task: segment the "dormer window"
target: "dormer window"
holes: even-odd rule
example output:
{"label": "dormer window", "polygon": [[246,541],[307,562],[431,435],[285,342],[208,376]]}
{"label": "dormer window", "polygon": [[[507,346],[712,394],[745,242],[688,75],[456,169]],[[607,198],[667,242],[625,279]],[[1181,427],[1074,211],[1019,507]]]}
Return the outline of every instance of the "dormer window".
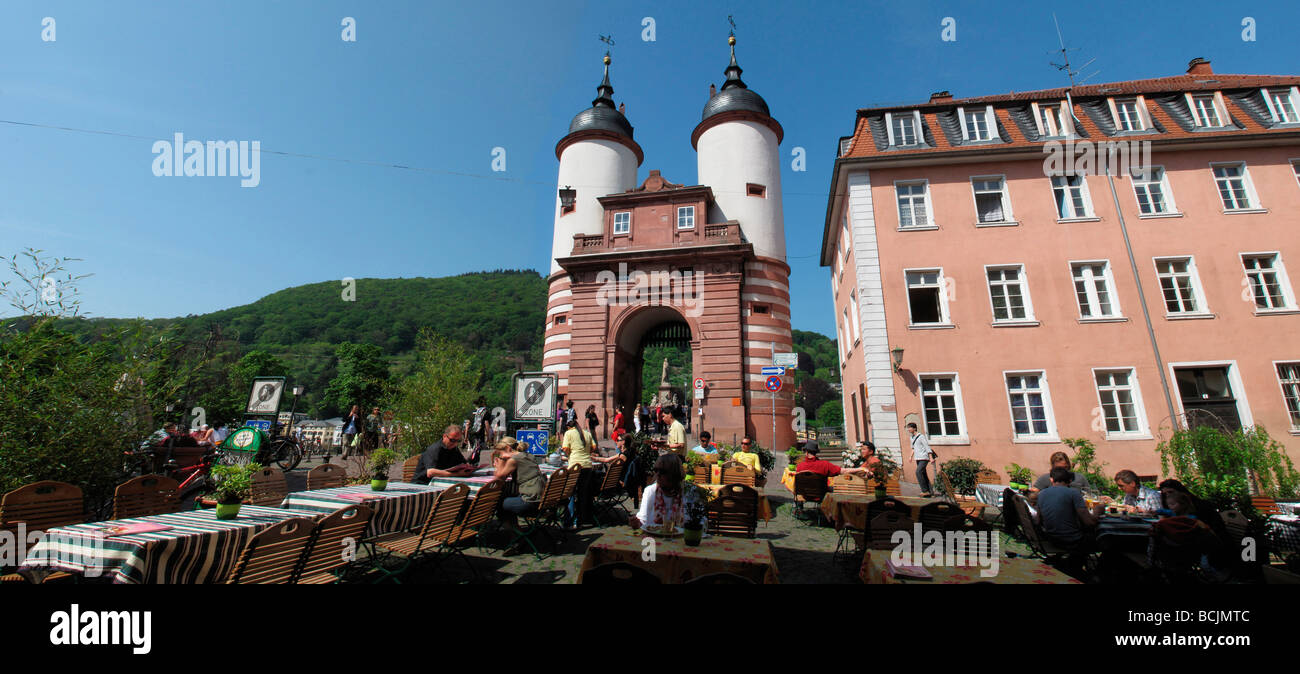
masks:
{"label": "dormer window", "polygon": [[683,206],[677,208],[677,229],[693,229],[695,226],[695,206]]}
{"label": "dormer window", "polygon": [[1122,99],[1110,99],[1116,128],[1119,131],[1141,131],[1145,129],[1142,117],[1139,113],[1139,98],[1124,98]]}
{"label": "dormer window", "polygon": [[614,215],[613,234],[618,235],[624,235],[630,233],[630,228],[631,212],[617,212]]}
{"label": "dormer window", "polygon": [[1300,115],[1297,111],[1300,107],[1300,90],[1296,87],[1268,89],[1261,90],[1267,108],[1273,121],[1277,123],[1300,123]]}
{"label": "dormer window", "polygon": [[986,141],[998,139],[997,125],[992,105],[980,107],[958,107],[958,113],[962,126],[963,140],[970,142]]}
{"label": "dormer window", "polygon": [[919,111],[914,111],[909,112],[895,113],[886,113],[886,124],[890,146],[909,146],[918,144],[920,136],[919,131],[921,124]]}
{"label": "dormer window", "polygon": [[1062,112],[1066,109],[1064,103],[1035,103],[1031,104],[1038,127],[1038,132],[1041,137],[1068,137],[1073,129],[1072,121],[1069,115]]}
{"label": "dormer window", "polygon": [[1216,128],[1224,126],[1223,120],[1227,117],[1223,109],[1218,93],[1208,93],[1206,94],[1186,94],[1187,103],[1197,127],[1208,128]]}

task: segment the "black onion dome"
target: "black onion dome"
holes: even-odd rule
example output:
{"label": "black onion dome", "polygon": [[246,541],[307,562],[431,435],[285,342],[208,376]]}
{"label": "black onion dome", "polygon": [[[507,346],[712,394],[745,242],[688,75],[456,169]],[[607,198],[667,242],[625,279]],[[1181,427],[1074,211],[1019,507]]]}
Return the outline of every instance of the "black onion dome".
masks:
{"label": "black onion dome", "polygon": [[736,39],[732,37],[728,39],[731,47],[731,62],[724,72],[728,77],[718,93],[710,97],[702,112],[702,121],[719,114],[732,111],[751,111],[770,117],[770,111],[764,99],[745,84],[741,79],[742,70],[736,61],[734,45]]}
{"label": "black onion dome", "polygon": [[599,95],[592,102],[592,107],[579,113],[572,119],[569,129],[570,134],[580,131],[591,130],[606,131],[633,138],[634,129],[623,114],[616,109],[612,96],[614,91],[609,79],[609,67],[611,60],[607,53],[604,60],[605,68],[603,80],[597,89]]}

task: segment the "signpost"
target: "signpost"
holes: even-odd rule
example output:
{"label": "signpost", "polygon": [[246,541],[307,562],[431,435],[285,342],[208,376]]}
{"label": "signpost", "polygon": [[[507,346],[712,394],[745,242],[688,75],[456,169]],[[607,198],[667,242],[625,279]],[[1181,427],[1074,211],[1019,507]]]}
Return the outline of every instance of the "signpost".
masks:
{"label": "signpost", "polygon": [[779,366],[798,368],[798,353],[791,352],[789,353],[776,353],[773,357],[773,364]]}
{"label": "signpost", "polygon": [[[555,419],[557,399],[558,377],[555,373],[534,372],[513,374],[512,389],[512,402],[508,421],[515,433],[517,440],[529,442],[529,453],[545,456],[548,452],[550,433],[556,423]],[[520,428],[527,425],[531,428]]]}
{"label": "signpost", "polygon": [[766,366],[761,369],[761,374],[765,376],[784,376],[786,373],[786,368],[783,366]]}
{"label": "signpost", "polygon": [[515,431],[516,440],[520,442],[527,442],[529,446],[529,454],[546,456],[549,446],[549,431],[545,430],[536,430],[520,429]]}

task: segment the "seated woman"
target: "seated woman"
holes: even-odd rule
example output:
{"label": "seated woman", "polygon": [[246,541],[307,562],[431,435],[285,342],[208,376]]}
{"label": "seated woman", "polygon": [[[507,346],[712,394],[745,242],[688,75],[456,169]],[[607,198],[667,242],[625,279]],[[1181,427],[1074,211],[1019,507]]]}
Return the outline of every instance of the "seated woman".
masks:
{"label": "seated woman", "polygon": [[492,455],[492,463],[494,470],[494,479],[504,479],[512,476],[515,494],[502,500],[500,507],[503,512],[503,521],[512,529],[517,529],[517,516],[535,511],[542,498],[545,482],[536,463],[527,451],[527,443],[518,443],[513,437],[505,437],[495,445]]}
{"label": "seated woman", "polygon": [[680,457],[672,453],[660,455],[654,467],[656,482],[645,488],[638,513],[629,519],[629,524],[632,528],[675,526],[684,522],[683,491],[684,471]]}

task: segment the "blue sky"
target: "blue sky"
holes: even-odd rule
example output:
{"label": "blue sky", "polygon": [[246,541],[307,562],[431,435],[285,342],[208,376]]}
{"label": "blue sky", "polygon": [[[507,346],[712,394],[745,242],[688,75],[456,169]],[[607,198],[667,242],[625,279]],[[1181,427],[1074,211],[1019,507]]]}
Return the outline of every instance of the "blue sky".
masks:
{"label": "blue sky", "polygon": [[[1300,69],[1293,41],[1300,3],[1164,3],[814,2],[324,2],[7,2],[0,6],[0,198],[0,255],[35,246],[56,255],[84,258],[73,270],[94,275],[81,283],[85,311],[96,316],[178,316],[243,305],[287,286],[344,278],[442,276],[491,268],[548,268],[556,171],[554,147],[573,115],[589,105],[600,77],[601,33],[615,35],[613,84],[646,154],[639,177],[656,168],[674,182],[694,183],[697,169],[689,140],[711,83],[723,82],[728,14],[736,15],[739,59],[747,84],[763,95],[785,130],[783,181],[795,328],[835,334],[828,278],[817,259],[836,138],[850,132],[857,107],[923,100],[945,88],[958,97],[1060,86],[1066,80],[1050,63],[1058,44],[1050,12],[1055,9],[1078,64],[1095,57],[1090,83],[1181,74],[1192,56],[1209,57],[1219,73],[1295,74]],[[241,189],[238,178],[154,177],[152,143],[179,132],[195,140],[260,140],[263,149],[260,186]],[[10,121],[111,132],[135,138],[13,125]],[[943,17],[956,19],[956,42],[940,41]],[[356,19],[356,43],[340,40],[344,16]],[[807,171],[791,171],[791,150],[805,148]],[[506,172],[491,171],[494,147],[506,148]],[[1254,17],[1257,41],[1242,41],[1242,18]],[[55,42],[41,41],[43,17],[55,18]],[[655,18],[656,41],[641,40],[643,17]],[[349,160],[274,155],[270,151]]]}

